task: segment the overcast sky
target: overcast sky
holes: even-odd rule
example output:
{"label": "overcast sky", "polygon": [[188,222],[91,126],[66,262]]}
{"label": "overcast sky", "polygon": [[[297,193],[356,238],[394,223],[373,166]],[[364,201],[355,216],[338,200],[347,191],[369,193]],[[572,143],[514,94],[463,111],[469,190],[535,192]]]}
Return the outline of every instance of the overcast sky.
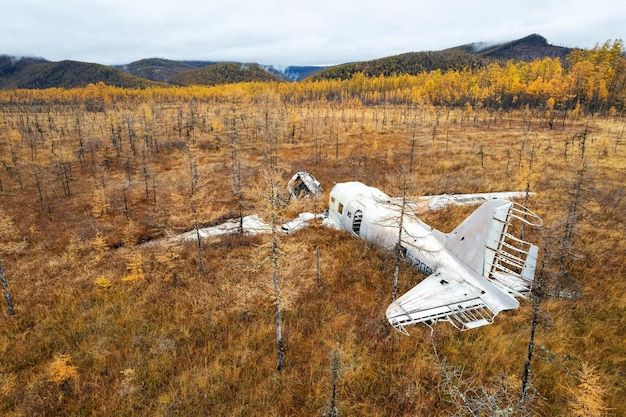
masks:
{"label": "overcast sky", "polygon": [[279,65],[324,65],[366,60],[415,51],[438,50],[474,42],[497,42],[513,40],[535,33],[542,35],[553,45],[588,48],[606,41],[626,38],[626,4],[615,0],[491,0],[483,1],[461,0],[388,0],[384,1],[360,0],[218,0],[0,0],[0,54],[42,57],[52,61],[68,59],[106,64],[123,64],[144,58],[156,57],[174,59],[251,62]]}

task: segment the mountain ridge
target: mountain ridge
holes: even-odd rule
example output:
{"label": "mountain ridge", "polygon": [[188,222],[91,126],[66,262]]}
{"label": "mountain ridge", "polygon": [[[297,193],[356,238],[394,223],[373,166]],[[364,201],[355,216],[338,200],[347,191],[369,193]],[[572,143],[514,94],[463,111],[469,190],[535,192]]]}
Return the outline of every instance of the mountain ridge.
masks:
{"label": "mountain ridge", "polygon": [[261,81],[284,81],[258,64],[254,63],[241,64],[241,63],[226,62],[205,66],[176,74],[169,79],[170,84],[183,86],[198,85],[208,85],[229,84],[242,82]]}
{"label": "mountain ridge", "polygon": [[153,81],[122,72],[106,65],[69,60],[56,61],[54,62],[41,59],[19,58],[12,57],[5,55],[0,55],[0,89],[15,89],[19,88],[30,89],[42,89],[58,87],[69,88],[83,87],[89,84],[103,81],[110,85],[127,88],[146,88],[160,84]]}
{"label": "mountain ridge", "polygon": [[416,75],[422,72],[427,72],[439,69],[443,71],[455,69],[473,69],[486,66],[494,62],[501,62],[509,60],[529,61],[547,57],[560,59],[565,63],[565,57],[574,49],[550,45],[542,35],[532,34],[522,38],[507,42],[479,47],[481,43],[472,43],[436,51],[409,52],[392,56],[367,61],[347,63],[329,67],[312,75],[310,80],[318,80],[327,78],[336,79],[346,79],[357,73],[362,73],[366,76],[390,76],[400,74]]}
{"label": "mountain ridge", "polygon": [[291,66],[281,67],[251,63],[192,60],[179,61],[162,58],[146,58],[126,64],[109,66],[102,64],[68,60],[50,61],[40,58],[0,55],[0,89],[32,88],[37,89],[56,87],[69,88],[82,87],[92,83],[103,82],[109,85],[127,88],[146,88],[151,86],[186,85],[213,85],[237,82],[256,81],[293,81],[349,78],[356,73],[372,76],[406,74],[415,75],[424,71],[479,68],[494,62],[501,62],[512,59],[526,61],[547,57],[563,59],[574,49],[549,44],[542,35],[534,34],[516,40],[495,44],[471,43],[437,51],[410,52],[366,61],[345,63],[327,67],[307,66]]}
{"label": "mountain ridge", "polygon": [[113,65],[112,67],[130,74],[154,81],[163,82],[168,82],[171,77],[181,72],[187,71],[218,63],[217,61],[195,61],[185,60],[179,61],[160,58],[147,58],[122,65]]}

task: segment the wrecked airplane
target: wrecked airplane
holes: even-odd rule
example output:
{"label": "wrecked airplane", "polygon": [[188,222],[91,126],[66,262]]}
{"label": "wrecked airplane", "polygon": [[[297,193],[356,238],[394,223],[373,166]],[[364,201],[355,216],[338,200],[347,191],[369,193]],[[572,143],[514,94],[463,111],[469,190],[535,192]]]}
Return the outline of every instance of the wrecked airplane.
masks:
{"label": "wrecked airplane", "polygon": [[[324,225],[347,231],[376,245],[391,250],[397,250],[421,272],[427,275],[425,279],[389,305],[386,314],[389,324],[406,335],[406,326],[421,323],[430,326],[436,322],[444,321],[463,331],[490,324],[501,311],[519,308],[518,298],[527,298],[532,290],[538,253],[538,247],[523,239],[524,227],[539,227],[542,221],[535,213],[507,199],[523,197],[525,193],[519,192],[426,196],[410,201],[391,197],[376,188],[357,182],[337,183],[330,192],[328,209],[324,214],[300,213],[296,218],[281,225],[280,230],[285,233],[291,233],[319,220]],[[171,239],[184,240],[209,237],[242,232],[246,234],[270,233],[273,229],[256,214],[237,219],[232,219],[222,224],[179,235]],[[415,216],[416,212],[441,208],[448,205],[462,205],[483,203],[451,233],[446,234],[427,225]],[[321,184],[309,173],[297,172],[288,183],[289,198],[294,200],[322,195]]]}
{"label": "wrecked airplane", "polygon": [[445,234],[429,226],[414,216],[409,207],[400,207],[396,201],[381,191],[359,182],[337,183],[329,194],[329,219],[334,226],[382,247],[392,250],[396,249],[420,271],[428,277],[389,305],[386,315],[390,325],[408,335],[405,326],[420,323],[430,326],[437,321],[447,321],[460,330],[466,330],[490,324],[499,312],[519,307],[517,297],[526,298],[530,293],[534,278],[538,248],[520,237],[521,225],[536,227],[541,226],[541,219],[526,208],[505,199],[488,199],[480,195],[458,199],[463,203],[487,200],[451,233]]}

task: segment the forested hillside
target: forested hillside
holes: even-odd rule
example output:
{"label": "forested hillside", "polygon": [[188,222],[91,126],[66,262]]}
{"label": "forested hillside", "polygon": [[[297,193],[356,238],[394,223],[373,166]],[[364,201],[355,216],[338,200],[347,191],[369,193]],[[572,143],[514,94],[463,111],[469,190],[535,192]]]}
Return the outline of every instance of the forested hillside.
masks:
{"label": "forested hillside", "polygon": [[412,52],[369,61],[344,64],[331,67],[316,73],[312,76],[312,80],[331,79],[347,79],[358,73],[371,77],[399,75],[405,74],[414,75],[439,70],[444,72],[451,71],[470,71],[480,69],[492,64],[506,65],[507,60],[526,62],[547,58],[560,59],[564,64],[564,59],[571,49],[549,45],[544,37],[537,35],[531,35],[524,38],[510,42],[486,47],[475,44],[470,44],[438,51]]}
{"label": "forested hillside", "polygon": [[179,73],[203,67],[209,65],[215,64],[217,62],[201,61],[178,61],[156,58],[151,58],[132,62],[126,65],[118,65],[113,67],[122,70],[130,74],[155,81],[164,82],[168,82],[171,77]]}
{"label": "forested hillside", "polygon": [[211,62],[207,61],[177,61],[158,58],[144,59],[127,64],[110,67],[95,64],[72,61],[50,62],[40,59],[0,56],[0,89],[30,88],[79,87],[98,82],[126,88],[142,88],[152,84],[146,80],[169,83],[176,85],[212,85],[244,82],[282,80],[287,81],[300,81],[308,77],[313,80],[334,79],[347,79],[358,73],[368,77],[410,75],[416,75],[437,70],[444,71],[470,71],[479,69],[493,63],[506,66],[507,60],[524,61],[540,60],[544,58],[561,59],[561,64],[565,64],[564,58],[572,49],[549,45],[546,39],[538,35],[531,35],[524,38],[502,44],[486,46],[477,44],[469,44],[440,51],[414,52],[363,62],[338,65],[326,69],[312,66],[290,66],[280,70],[271,65],[262,66],[254,63]]}
{"label": "forested hillside", "polygon": [[537,34],[533,34],[523,38],[502,44],[478,46],[479,45],[468,45],[465,49],[482,56],[504,59],[510,59],[524,61],[531,61],[544,58],[558,58],[564,61],[567,55],[572,52],[572,48],[557,46],[549,44],[545,38]]}
{"label": "forested hillside", "polygon": [[259,65],[255,64],[225,63],[219,63],[193,70],[182,72],[170,77],[169,82],[175,85],[187,86],[190,85],[209,85],[228,84],[244,82],[265,81],[283,81],[279,77],[269,72]]}
{"label": "forested hillside", "polygon": [[70,88],[83,87],[91,83],[104,82],[112,86],[127,88],[144,88],[159,85],[155,82],[128,74],[105,65],[72,61],[49,62],[44,60],[22,59],[6,56],[0,56],[0,89],[13,89],[17,88],[30,89],[42,89],[58,87]]}
{"label": "forested hillside", "polygon": [[[431,72],[415,75],[366,77],[300,82],[252,82],[212,86],[123,88],[97,83],[78,88],[0,90],[0,274],[3,294],[0,317],[0,415],[198,416],[215,415],[513,416],[626,415],[625,279],[626,230],[625,63],[621,41],[586,51],[573,51],[565,65],[558,59],[490,64],[483,68]],[[540,245],[533,295],[517,309],[500,313],[493,324],[461,333],[446,323],[410,327],[410,337],[394,331],[384,317],[393,289],[396,255],[317,223],[291,234],[280,233],[280,225],[301,212],[322,213],[333,183],[359,180],[395,196],[417,197],[425,195],[515,190],[534,193],[523,203],[544,219],[541,231],[528,230],[526,238]],[[257,213],[276,232],[177,240],[180,234]],[[324,196],[285,204],[286,181],[297,171],[309,171],[323,184]],[[412,213],[442,232],[449,232],[474,210],[471,206]],[[425,279],[420,272],[402,260],[398,275],[400,294]]]}
{"label": "forested hillside", "polygon": [[[623,42],[608,42],[591,50],[575,50],[566,57],[566,66],[558,59],[547,58],[530,62],[509,61],[505,64],[492,63],[486,67],[473,70],[430,71],[415,75],[367,77],[358,72],[347,80],[327,79],[297,83],[271,82],[267,84],[260,82],[242,83],[240,88],[251,90],[270,88],[290,103],[303,103],[310,100],[331,102],[354,101],[367,105],[410,105],[415,104],[458,107],[478,111],[500,109],[541,109],[546,110],[552,124],[583,112],[587,114],[616,115],[624,111],[626,100],[626,61],[622,52]],[[0,103],[16,103],[26,100],[46,100],[52,96],[56,102],[72,103],[85,98],[90,106],[101,107],[108,103],[127,100],[130,96],[139,101],[144,97],[160,97],[167,100],[184,95],[197,99],[208,97],[223,99],[228,90],[223,89],[221,84],[207,89],[197,85],[185,90],[162,88],[152,88],[147,91],[115,88],[100,83],[89,85],[87,89],[10,91],[0,92]],[[248,75],[264,71],[256,66],[242,67],[238,64],[226,64],[222,67],[228,77],[240,70]],[[215,72],[207,72],[205,82],[210,83]],[[208,70],[214,66],[208,66],[198,71]]]}

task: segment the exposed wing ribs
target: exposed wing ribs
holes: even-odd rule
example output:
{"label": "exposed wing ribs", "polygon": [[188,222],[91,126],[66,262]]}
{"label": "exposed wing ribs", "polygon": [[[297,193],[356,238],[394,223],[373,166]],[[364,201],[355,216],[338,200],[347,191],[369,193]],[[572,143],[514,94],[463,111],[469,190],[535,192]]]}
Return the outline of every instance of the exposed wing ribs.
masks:
{"label": "exposed wing ribs", "polygon": [[472,299],[425,310],[404,311],[400,314],[390,317],[388,316],[390,323],[398,330],[403,333],[409,335],[404,326],[422,323],[430,325],[438,321],[445,321],[450,323],[456,328],[461,331],[467,330],[493,323],[495,315],[478,297]]}
{"label": "exposed wing ribs", "polygon": [[493,283],[514,296],[527,298],[532,288],[538,251],[537,247],[529,242],[521,239],[525,226],[538,226],[542,223],[539,217],[525,208],[514,203],[506,210],[495,210],[492,228],[501,232],[499,233],[489,233],[485,248],[485,262],[483,271],[486,278],[491,279]]}
{"label": "exposed wing ribs", "polygon": [[390,305],[387,310],[387,317],[390,323],[398,330],[406,334],[405,326],[420,323],[430,325],[438,321],[448,321],[456,328],[460,330],[466,330],[492,323],[496,313],[486,305],[482,298],[484,291],[465,280],[459,281],[456,277],[440,272],[436,272],[414,287]]}

